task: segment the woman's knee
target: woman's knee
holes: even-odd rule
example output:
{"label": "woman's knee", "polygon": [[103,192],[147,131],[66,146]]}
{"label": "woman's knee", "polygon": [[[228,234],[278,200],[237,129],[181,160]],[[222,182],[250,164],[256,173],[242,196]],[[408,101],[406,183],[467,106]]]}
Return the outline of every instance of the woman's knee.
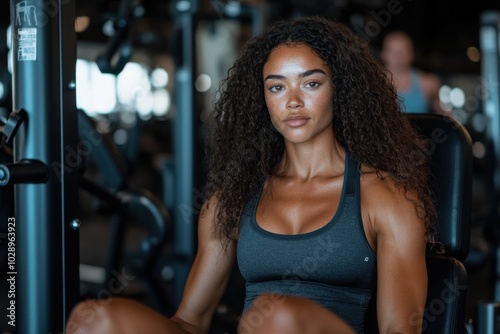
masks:
{"label": "woman's knee", "polygon": [[107,333],[114,333],[118,331],[117,329],[113,329],[112,327],[115,322],[113,321],[115,308],[112,299],[100,300],[89,300],[83,301],[77,304],[73,309],[67,322],[66,331],[67,334]]}
{"label": "woman's knee", "polygon": [[309,299],[302,297],[277,295],[273,294],[264,294],[257,298],[247,312],[243,315],[239,325],[238,334],[281,334],[318,333],[355,334],[354,330],[342,319],[324,307]]}

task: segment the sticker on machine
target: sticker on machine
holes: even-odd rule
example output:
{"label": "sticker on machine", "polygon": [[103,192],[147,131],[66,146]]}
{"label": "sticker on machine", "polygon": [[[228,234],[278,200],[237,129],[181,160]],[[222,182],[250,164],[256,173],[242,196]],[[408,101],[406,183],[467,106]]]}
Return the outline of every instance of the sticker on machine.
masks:
{"label": "sticker on machine", "polygon": [[17,57],[18,61],[35,61],[37,54],[37,28],[18,28],[18,55]]}

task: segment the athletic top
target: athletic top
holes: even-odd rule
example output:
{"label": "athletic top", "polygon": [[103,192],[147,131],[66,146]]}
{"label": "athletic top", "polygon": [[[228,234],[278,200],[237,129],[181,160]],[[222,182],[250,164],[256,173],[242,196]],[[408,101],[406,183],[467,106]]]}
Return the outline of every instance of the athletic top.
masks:
{"label": "athletic top", "polygon": [[267,292],[306,297],[327,308],[345,320],[359,333],[363,333],[366,309],[376,286],[376,256],[366,239],[361,218],[360,201],[360,179],[359,166],[346,150],[346,161],[341,199],[336,213],[326,225],[312,232],[295,235],[276,234],[261,228],[256,222],[256,211],[262,191],[262,186],[247,202],[241,216],[237,249],[237,260],[240,271],[246,282],[246,295],[244,312],[248,309],[256,297]]}
{"label": "athletic top", "polygon": [[427,99],[422,90],[420,80],[420,73],[416,70],[411,70],[411,77],[410,90],[403,92],[398,92],[398,95],[403,98],[403,110],[407,113],[425,113],[429,112],[429,105]]}

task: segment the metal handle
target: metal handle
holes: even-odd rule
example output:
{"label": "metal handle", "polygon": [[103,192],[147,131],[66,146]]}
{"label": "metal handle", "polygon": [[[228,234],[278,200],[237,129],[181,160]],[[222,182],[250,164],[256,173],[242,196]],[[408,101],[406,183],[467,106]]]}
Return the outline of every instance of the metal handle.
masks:
{"label": "metal handle", "polygon": [[38,160],[22,160],[16,163],[4,164],[0,164],[0,186],[6,186],[14,184],[29,183],[47,183],[49,176],[49,169],[47,165],[42,162]]}

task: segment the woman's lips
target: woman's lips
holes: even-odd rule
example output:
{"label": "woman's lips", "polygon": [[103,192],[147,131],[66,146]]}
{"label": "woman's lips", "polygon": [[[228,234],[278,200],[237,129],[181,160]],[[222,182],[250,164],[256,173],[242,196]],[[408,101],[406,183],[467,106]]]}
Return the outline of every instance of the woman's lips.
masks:
{"label": "woman's lips", "polygon": [[287,126],[292,127],[300,127],[306,124],[309,120],[309,118],[302,116],[289,116],[284,121]]}

